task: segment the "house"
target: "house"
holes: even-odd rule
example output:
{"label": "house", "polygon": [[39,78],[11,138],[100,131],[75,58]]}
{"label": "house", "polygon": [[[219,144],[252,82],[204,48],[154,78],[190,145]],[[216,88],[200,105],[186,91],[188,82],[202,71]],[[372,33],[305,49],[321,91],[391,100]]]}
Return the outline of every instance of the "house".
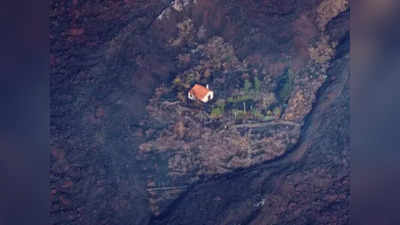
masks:
{"label": "house", "polygon": [[189,90],[188,94],[188,98],[192,100],[199,100],[203,102],[204,103],[206,103],[214,97],[214,92],[208,89],[208,85],[207,84],[205,88],[204,86],[197,84],[196,84]]}

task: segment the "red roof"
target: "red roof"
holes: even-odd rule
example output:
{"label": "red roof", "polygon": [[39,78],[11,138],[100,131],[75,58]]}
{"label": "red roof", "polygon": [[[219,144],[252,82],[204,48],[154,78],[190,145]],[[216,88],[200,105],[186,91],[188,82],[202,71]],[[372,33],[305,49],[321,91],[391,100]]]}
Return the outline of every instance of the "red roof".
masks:
{"label": "red roof", "polygon": [[197,84],[195,84],[191,90],[189,92],[193,95],[198,99],[203,99],[207,94],[210,90],[207,88],[201,85]]}

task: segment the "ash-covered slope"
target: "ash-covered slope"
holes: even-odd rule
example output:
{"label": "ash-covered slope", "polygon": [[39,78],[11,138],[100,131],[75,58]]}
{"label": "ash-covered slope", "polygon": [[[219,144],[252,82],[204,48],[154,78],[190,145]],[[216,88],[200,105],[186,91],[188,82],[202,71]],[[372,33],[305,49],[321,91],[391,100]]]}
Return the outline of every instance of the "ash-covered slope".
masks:
{"label": "ash-covered slope", "polygon": [[[294,224],[349,224],[350,174],[349,156],[350,148],[349,78],[349,59],[347,55],[335,60],[328,72],[332,79],[318,92],[318,99],[313,108],[312,112],[306,119],[299,142],[283,157],[273,161],[224,175],[214,177],[189,188],[161,215],[153,218],[149,224]],[[342,43],[348,45],[348,39]]]}
{"label": "ash-covered slope", "polygon": [[[133,1],[73,2],[69,3],[53,1],[50,15],[51,67],[51,159],[50,178],[51,202],[50,213],[53,224],[316,224],[348,224],[349,204],[349,10],[348,1],[319,0],[303,2],[294,0],[276,1],[219,1],[197,0],[151,1]],[[186,97],[187,92],[194,83],[209,84],[216,94],[214,99],[206,104],[190,101]]]}

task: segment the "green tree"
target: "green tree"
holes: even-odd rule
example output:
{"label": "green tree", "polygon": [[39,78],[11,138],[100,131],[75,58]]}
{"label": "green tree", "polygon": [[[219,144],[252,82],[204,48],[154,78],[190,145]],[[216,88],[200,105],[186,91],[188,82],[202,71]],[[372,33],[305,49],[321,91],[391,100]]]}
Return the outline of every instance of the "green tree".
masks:
{"label": "green tree", "polygon": [[250,81],[247,79],[245,79],[244,84],[244,90],[245,92],[249,92],[249,90],[250,90],[252,85]]}
{"label": "green tree", "polygon": [[278,95],[281,102],[287,102],[289,98],[293,88],[294,84],[294,74],[291,69],[288,69],[287,71],[280,80],[279,82],[280,84],[278,90]]}
{"label": "green tree", "polygon": [[254,81],[255,90],[258,92],[260,91],[261,83],[257,76],[255,76]]}

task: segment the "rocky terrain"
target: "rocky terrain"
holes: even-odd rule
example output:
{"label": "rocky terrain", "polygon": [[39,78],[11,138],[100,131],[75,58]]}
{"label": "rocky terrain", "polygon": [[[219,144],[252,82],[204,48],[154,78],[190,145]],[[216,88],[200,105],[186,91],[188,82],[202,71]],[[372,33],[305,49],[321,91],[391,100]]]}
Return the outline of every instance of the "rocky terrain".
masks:
{"label": "rocky terrain", "polygon": [[[50,216],[53,224],[297,224],[349,224],[349,147],[349,23],[350,11],[348,1],[316,0],[304,2],[295,0],[241,1],[180,0],[170,1],[103,1],[87,3],[77,0],[70,2],[52,1],[50,14],[51,72],[51,119]],[[214,100],[205,104],[187,99],[187,91],[196,83],[209,86],[215,93]]]}

